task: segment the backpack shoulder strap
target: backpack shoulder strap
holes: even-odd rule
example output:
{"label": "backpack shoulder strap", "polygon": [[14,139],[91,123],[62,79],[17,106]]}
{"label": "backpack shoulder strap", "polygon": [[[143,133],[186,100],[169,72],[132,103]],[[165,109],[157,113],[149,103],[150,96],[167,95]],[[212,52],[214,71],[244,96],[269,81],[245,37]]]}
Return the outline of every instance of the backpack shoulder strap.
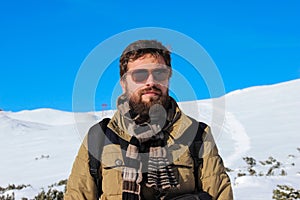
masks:
{"label": "backpack shoulder strap", "polygon": [[200,156],[199,154],[203,143],[202,136],[204,131],[207,126],[206,124],[202,122],[198,122],[198,127],[196,135],[194,139],[189,147],[189,150],[191,154],[192,158],[194,162],[194,173],[195,183],[195,187],[197,191],[202,191],[200,183],[199,185],[198,173],[198,169],[201,164],[202,164],[203,160]]}
{"label": "backpack shoulder strap", "polygon": [[110,118],[105,118],[90,128],[88,132],[88,136],[87,140],[88,144],[89,167],[89,169],[90,173],[93,178],[96,185],[97,191],[97,199],[100,199],[99,198],[102,193],[102,182],[99,175],[100,161],[100,157],[102,153],[104,143],[105,139],[105,134]]}

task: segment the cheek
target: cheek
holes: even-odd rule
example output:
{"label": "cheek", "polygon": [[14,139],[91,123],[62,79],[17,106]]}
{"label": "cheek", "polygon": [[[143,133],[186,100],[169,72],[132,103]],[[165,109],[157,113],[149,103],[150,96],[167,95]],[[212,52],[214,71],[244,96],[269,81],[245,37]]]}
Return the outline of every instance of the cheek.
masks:
{"label": "cheek", "polygon": [[169,79],[164,81],[160,83],[159,84],[163,87],[168,88],[169,87],[169,83],[170,83]]}
{"label": "cheek", "polygon": [[135,84],[131,84],[133,83],[129,84],[126,84],[125,91],[127,94],[132,94],[137,92],[140,87],[141,86],[139,86]]}
{"label": "cheek", "polygon": [[158,87],[163,93],[167,93],[168,91],[169,86],[169,82],[165,82],[167,83],[159,84]]}

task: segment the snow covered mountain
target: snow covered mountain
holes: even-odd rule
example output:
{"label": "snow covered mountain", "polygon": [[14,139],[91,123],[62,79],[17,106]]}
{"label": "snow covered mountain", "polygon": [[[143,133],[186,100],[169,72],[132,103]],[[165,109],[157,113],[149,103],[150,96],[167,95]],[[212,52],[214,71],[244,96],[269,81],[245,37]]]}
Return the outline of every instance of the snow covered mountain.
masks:
{"label": "snow covered mountain", "polygon": [[[300,173],[300,86],[300,79],[268,86],[253,87],[229,93],[222,98],[189,102],[183,102],[179,104],[185,113],[212,126],[214,136],[226,166],[231,169],[230,175],[233,184],[235,199],[241,200],[246,199],[272,199],[272,192],[276,185],[290,185],[296,188],[299,187]],[[15,191],[16,199],[23,197],[32,198],[43,188],[68,177],[74,159],[82,139],[90,126],[106,116],[111,117],[114,111],[79,113],[66,112],[49,109],[38,109],[29,111],[13,112],[0,111],[0,156],[1,160],[0,171],[0,186],[5,187],[9,184],[28,184],[32,185],[22,190]],[[274,161],[270,156],[280,162],[280,165],[274,168],[271,174],[267,174]],[[247,165],[245,157],[251,157],[257,160],[255,165]]]}

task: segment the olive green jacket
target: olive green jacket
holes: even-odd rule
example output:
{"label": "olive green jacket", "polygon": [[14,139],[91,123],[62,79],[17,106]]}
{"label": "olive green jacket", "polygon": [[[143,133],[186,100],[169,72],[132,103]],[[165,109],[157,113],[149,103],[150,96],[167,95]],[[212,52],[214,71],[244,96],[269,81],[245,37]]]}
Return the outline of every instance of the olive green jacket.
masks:
{"label": "olive green jacket", "polygon": [[[203,134],[203,144],[200,152],[203,159],[203,163],[198,170],[199,178],[203,191],[207,192],[212,196],[214,200],[233,200],[233,195],[230,180],[225,171],[222,159],[219,155],[209,127],[207,127]],[[170,153],[173,158],[173,163],[177,168],[175,175],[180,185],[179,189],[170,191],[169,198],[182,194],[191,193],[195,190],[195,181],[193,172],[194,168],[193,161],[189,151],[188,145],[180,144],[176,143],[177,140],[187,136],[185,134],[195,134],[196,130],[191,128],[194,120],[182,113],[180,118],[174,124],[168,142],[168,148]],[[103,193],[100,198],[102,200],[122,200],[122,165],[118,164],[123,162],[122,154],[120,146],[115,144],[108,144],[103,147],[100,171],[102,178],[102,187]],[[93,179],[89,171],[89,160],[87,148],[87,140],[85,139],[80,148],[67,183],[67,189],[64,200],[96,200],[96,187]],[[129,141],[131,136],[122,129],[123,122],[117,113],[112,119],[108,125],[111,130],[124,140]],[[142,199],[155,199],[154,195],[156,191],[141,184]],[[191,137],[190,141],[194,140]]]}

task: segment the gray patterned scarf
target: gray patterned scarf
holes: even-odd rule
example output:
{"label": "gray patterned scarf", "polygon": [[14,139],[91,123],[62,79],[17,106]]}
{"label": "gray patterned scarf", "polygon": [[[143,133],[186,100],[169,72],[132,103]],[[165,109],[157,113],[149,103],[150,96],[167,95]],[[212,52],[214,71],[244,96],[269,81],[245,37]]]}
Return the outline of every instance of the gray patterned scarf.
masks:
{"label": "gray patterned scarf", "polygon": [[[122,200],[137,200],[142,198],[140,194],[141,190],[142,173],[147,172],[146,186],[159,190],[163,195],[169,189],[179,187],[179,184],[174,174],[173,169],[169,163],[168,154],[166,147],[166,143],[169,131],[175,121],[177,121],[180,116],[180,112],[176,112],[177,104],[170,96],[170,105],[167,111],[160,105],[157,104],[151,107],[149,113],[150,121],[137,125],[133,119],[131,119],[129,105],[126,97],[122,96],[118,99],[118,108],[124,120],[124,123],[131,138],[125,154],[124,160],[125,166],[123,172],[123,187]],[[144,160],[145,156],[146,158],[146,163]]]}

